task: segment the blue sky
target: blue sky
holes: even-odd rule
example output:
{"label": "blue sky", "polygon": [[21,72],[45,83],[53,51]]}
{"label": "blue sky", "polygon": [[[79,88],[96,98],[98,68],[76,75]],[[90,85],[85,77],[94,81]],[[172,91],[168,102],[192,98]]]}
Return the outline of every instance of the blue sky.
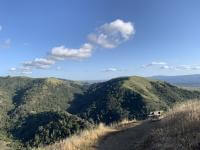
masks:
{"label": "blue sky", "polygon": [[74,0],[19,0],[15,1],[11,0],[0,0],[0,76],[13,75],[11,76],[24,75],[34,77],[48,77],[50,76],[78,80],[88,80],[107,79],[120,76],[135,75],[145,76],[160,75],[200,74],[200,63],[199,59],[200,55],[200,0],[194,0],[190,1],[186,0],[104,0],[86,0],[82,1]]}

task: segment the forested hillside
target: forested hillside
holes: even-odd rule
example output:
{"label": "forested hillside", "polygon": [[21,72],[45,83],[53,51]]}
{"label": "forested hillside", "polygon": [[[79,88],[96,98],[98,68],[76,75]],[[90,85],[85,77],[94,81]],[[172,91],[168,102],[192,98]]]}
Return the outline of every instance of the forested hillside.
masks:
{"label": "forested hillside", "polygon": [[176,102],[183,101],[190,99],[196,99],[200,97],[200,92],[196,91],[190,91],[181,89],[164,82],[149,80],[139,77],[128,77],[112,79],[112,80],[104,82],[91,84],[81,82],[52,78],[40,78],[38,79],[22,77],[0,77],[0,141],[6,142],[13,149],[26,149],[50,144],[63,139],[83,129],[93,127],[94,123],[98,123],[102,122],[107,124],[119,121],[125,118],[134,119],[145,119],[150,110],[165,110]]}
{"label": "forested hillside", "polygon": [[[75,96],[83,93],[85,86],[74,81],[62,80],[53,78],[39,79],[35,79],[20,77],[5,77],[0,79],[0,105],[1,109],[0,114],[1,119],[0,130],[0,140],[10,140],[15,143],[19,143],[19,145],[26,146],[28,145],[33,146],[37,146],[41,144],[48,144],[55,141],[66,137],[82,128],[88,127],[89,123],[75,116],[67,115],[66,109],[70,106],[71,101],[77,97]],[[46,138],[40,135],[40,134],[48,133]],[[58,130],[63,134],[62,136],[58,134]]]}
{"label": "forested hillside", "polygon": [[73,113],[76,113],[83,118],[89,119],[95,122],[100,122],[111,123],[114,121],[118,121],[124,118],[137,119],[142,119],[146,118],[148,113],[155,110],[165,110],[171,106],[175,103],[190,99],[195,99],[200,97],[200,93],[196,91],[191,91],[185,90],[169,84],[165,82],[149,80],[141,77],[126,77],[122,78],[113,79],[109,81],[92,85],[89,89],[79,101],[73,101],[75,103],[70,111]]}

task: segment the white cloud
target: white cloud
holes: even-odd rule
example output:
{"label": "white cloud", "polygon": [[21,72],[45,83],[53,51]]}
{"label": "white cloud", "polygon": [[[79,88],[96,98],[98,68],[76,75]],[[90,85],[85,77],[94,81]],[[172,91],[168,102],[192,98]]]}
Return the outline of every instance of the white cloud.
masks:
{"label": "white cloud", "polygon": [[0,30],[1,32],[3,28],[0,24]]}
{"label": "white cloud", "polygon": [[166,67],[167,63],[165,62],[159,62],[155,61],[153,62],[152,62],[148,64],[142,66],[142,68],[147,68],[152,66],[156,66],[159,65],[160,66],[165,65]]}
{"label": "white cloud", "polygon": [[102,33],[98,35],[94,34],[90,34],[88,37],[89,41],[90,41],[101,46],[105,48],[115,48],[117,46],[117,42],[114,42],[109,39],[108,35]]}
{"label": "white cloud", "polygon": [[123,42],[127,40],[133,35],[135,34],[135,30],[134,25],[130,22],[126,22],[122,20],[118,19],[110,23],[106,23],[100,27],[99,27],[95,33],[92,33],[88,35],[88,40],[93,43],[98,45],[104,48],[114,48],[116,47]]}
{"label": "white cloud", "polygon": [[176,69],[179,70],[187,70],[185,71],[190,70],[200,70],[200,65],[179,65],[181,66],[177,66]]}
{"label": "white cloud", "polygon": [[91,44],[87,43],[86,42],[83,46],[78,49],[66,48],[63,46],[56,47],[52,49],[50,58],[52,58],[56,60],[72,59],[81,59],[90,57],[92,53],[93,47]]}
{"label": "white cloud", "polygon": [[114,34],[119,32],[122,36],[123,38],[128,39],[129,39],[130,36],[134,33],[135,33],[135,31],[132,23],[130,22],[125,22],[122,20],[118,19],[114,21],[108,24],[109,23],[104,24],[102,27],[103,30],[109,33],[110,33]]}
{"label": "white cloud", "polygon": [[168,63],[164,62],[153,62],[150,64],[155,65],[166,65]]}
{"label": "white cloud", "polygon": [[27,74],[25,75],[30,74],[32,74],[32,69],[30,67],[22,66],[24,67],[17,68],[13,67],[8,70],[12,73],[23,74]]}
{"label": "white cloud", "polygon": [[200,70],[200,65],[198,66],[193,66],[192,69],[195,70]]}
{"label": "white cloud", "polygon": [[[60,60],[64,60],[71,59],[78,60],[87,58],[91,56],[94,48],[92,43],[85,43],[79,48],[68,48],[63,45],[52,48],[49,54],[43,58],[36,58],[33,60],[24,62],[21,68],[21,72],[26,72],[30,73],[34,69],[48,69],[58,61]],[[131,36],[135,34],[135,32],[134,25],[130,22],[126,22],[122,20],[118,19],[110,23],[106,23],[98,28],[96,32],[89,35],[88,37],[89,41],[102,47],[107,48],[113,48],[117,46],[123,42],[129,39],[130,39]],[[108,68],[108,69],[103,70],[107,72],[112,71],[112,72],[117,71],[121,71],[121,70],[114,68]],[[5,43],[9,44],[12,42],[9,40]],[[57,66],[56,70],[60,70],[62,68],[58,67]],[[23,45],[27,45],[26,43]]]}
{"label": "white cloud", "polygon": [[172,66],[166,65],[162,66],[161,65],[160,69],[169,69],[167,70],[171,69],[172,71],[172,69],[177,70],[177,68]]}
{"label": "white cloud", "polygon": [[112,67],[111,68],[107,68],[102,70],[102,72],[120,72],[124,71],[124,70]]}
{"label": "white cloud", "polygon": [[15,68],[13,67],[9,69],[9,71],[14,72],[18,69]]}
{"label": "white cloud", "polygon": [[175,66],[171,65],[167,65],[167,63],[161,62],[153,62],[155,63],[146,64],[148,65],[143,65],[143,68],[147,68],[154,65],[158,65],[159,66],[158,69],[168,70],[181,71],[195,71],[200,70],[200,65],[173,65]]}
{"label": "white cloud", "polygon": [[36,58],[32,61],[28,61],[23,63],[23,67],[28,69],[29,67],[29,69],[33,68],[40,69],[48,69],[52,66],[51,65],[55,64],[55,61],[53,60],[48,59],[44,58]]}
{"label": "white cloud", "polygon": [[[78,49],[74,49],[66,48],[63,46],[61,46],[53,48],[50,54],[50,56],[48,56],[45,58],[35,58],[35,59],[31,61],[27,61],[23,63],[21,69],[20,67],[21,73],[27,73],[25,74],[32,72],[33,69],[47,69],[51,68],[51,66],[55,64],[57,60],[74,59],[81,59],[86,58],[90,56],[92,56],[91,55],[93,48],[91,44],[85,43],[82,47]],[[57,67],[56,70],[60,70],[61,68],[62,67]]]}

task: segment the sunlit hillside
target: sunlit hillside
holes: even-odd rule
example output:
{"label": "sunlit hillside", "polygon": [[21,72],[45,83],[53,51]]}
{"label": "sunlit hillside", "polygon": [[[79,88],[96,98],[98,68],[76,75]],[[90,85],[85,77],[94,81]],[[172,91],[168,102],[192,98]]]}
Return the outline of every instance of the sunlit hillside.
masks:
{"label": "sunlit hillside", "polygon": [[199,144],[200,138],[200,100],[195,100],[197,101],[188,101],[184,103],[181,103],[176,105],[166,113],[164,118],[160,121],[158,125],[143,142],[138,149],[145,150],[168,150],[166,149],[175,150],[179,150],[177,149],[186,150],[199,150],[200,148],[200,142]]}

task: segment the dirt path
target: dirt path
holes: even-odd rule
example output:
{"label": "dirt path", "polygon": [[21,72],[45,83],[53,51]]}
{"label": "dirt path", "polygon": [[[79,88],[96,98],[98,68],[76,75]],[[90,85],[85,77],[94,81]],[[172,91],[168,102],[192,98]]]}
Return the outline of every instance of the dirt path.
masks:
{"label": "dirt path", "polygon": [[97,150],[135,150],[136,145],[144,139],[145,137],[157,123],[157,122],[144,121],[142,122],[132,123],[122,128],[118,131],[111,133],[102,138],[102,140],[100,140]]}
{"label": "dirt path", "polygon": [[12,150],[8,147],[7,147],[6,143],[7,145],[7,143],[3,141],[0,141],[0,150]]}

